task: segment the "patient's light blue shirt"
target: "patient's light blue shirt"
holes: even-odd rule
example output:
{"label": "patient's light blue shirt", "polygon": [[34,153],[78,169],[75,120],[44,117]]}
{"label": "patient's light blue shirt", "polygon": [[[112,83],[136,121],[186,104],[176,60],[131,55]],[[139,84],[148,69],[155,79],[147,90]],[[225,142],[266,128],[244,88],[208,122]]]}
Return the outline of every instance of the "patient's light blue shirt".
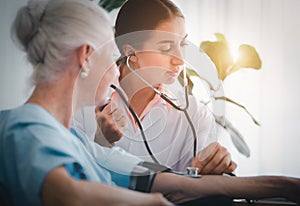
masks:
{"label": "patient's light blue shirt", "polygon": [[[0,111],[0,181],[9,189],[14,201],[14,205],[40,205],[40,190],[43,182],[47,174],[53,169],[60,166],[65,166],[70,175],[78,179],[84,179],[95,182],[100,182],[111,185],[115,185],[114,180],[122,186],[128,187],[129,176],[125,173],[119,176],[119,172],[109,168],[109,164],[104,162],[111,160],[107,157],[100,161],[96,161],[94,156],[83,143],[85,140],[79,133],[75,136],[61,124],[49,113],[41,107],[33,104],[27,104],[12,110]],[[90,149],[95,148],[90,145]],[[98,153],[102,148],[98,148]],[[104,164],[100,164],[102,160]]]}

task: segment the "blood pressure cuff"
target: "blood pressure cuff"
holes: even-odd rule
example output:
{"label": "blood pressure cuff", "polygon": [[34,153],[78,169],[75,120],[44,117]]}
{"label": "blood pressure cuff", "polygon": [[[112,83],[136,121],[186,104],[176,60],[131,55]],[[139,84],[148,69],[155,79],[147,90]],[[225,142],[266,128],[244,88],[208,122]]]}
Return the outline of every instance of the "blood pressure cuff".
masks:
{"label": "blood pressure cuff", "polygon": [[132,170],[130,179],[129,188],[130,189],[142,192],[147,192],[148,194],[151,190],[154,179],[157,173],[164,172],[171,172],[171,169],[165,166],[156,163],[146,162],[141,162]]}

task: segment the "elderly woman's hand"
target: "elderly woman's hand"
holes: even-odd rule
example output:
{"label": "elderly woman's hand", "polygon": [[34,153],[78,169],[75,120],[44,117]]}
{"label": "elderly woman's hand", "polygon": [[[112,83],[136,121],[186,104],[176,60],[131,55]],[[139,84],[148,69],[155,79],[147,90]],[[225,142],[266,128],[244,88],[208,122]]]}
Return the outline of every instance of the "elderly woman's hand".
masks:
{"label": "elderly woman's hand", "polygon": [[96,142],[103,146],[110,146],[115,142],[120,140],[123,135],[122,131],[124,131],[127,127],[127,119],[126,119],[124,111],[116,106],[115,104],[110,102],[106,105],[102,111],[101,112],[99,107],[96,107],[95,110],[98,127],[97,126],[97,131],[95,137],[95,142]]}

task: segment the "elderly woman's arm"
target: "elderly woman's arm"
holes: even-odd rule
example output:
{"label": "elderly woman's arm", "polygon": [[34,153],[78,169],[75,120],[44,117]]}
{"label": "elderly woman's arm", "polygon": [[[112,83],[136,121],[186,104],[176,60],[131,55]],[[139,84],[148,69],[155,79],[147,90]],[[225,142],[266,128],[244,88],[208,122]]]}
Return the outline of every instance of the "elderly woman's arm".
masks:
{"label": "elderly woman's arm", "polygon": [[64,168],[65,167],[60,167],[51,171],[46,177],[42,187],[41,192],[42,201],[43,205],[70,205],[74,206],[81,205],[104,205],[108,206],[113,205],[122,205],[126,206],[133,205],[139,206],[146,205],[150,206],[155,205],[168,206],[172,204],[165,199],[161,194],[157,193],[153,194],[149,194],[137,192],[117,187],[110,186],[105,184],[72,179],[70,176]]}

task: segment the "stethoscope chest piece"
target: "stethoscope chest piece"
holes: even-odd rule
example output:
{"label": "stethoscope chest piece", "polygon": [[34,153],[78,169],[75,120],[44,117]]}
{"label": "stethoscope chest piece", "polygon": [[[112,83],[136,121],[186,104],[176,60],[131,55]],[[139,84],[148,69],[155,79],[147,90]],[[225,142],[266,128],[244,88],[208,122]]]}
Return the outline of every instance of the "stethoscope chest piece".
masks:
{"label": "stethoscope chest piece", "polygon": [[202,176],[198,174],[199,172],[199,168],[195,167],[187,167],[186,176],[187,176],[195,178],[199,178]]}

